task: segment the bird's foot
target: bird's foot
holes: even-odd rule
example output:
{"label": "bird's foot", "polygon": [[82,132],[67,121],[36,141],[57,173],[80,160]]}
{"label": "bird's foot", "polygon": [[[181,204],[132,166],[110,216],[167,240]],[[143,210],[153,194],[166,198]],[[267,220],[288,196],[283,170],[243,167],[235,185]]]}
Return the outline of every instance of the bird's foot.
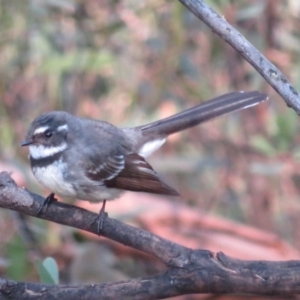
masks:
{"label": "bird's foot", "polygon": [[99,236],[100,234],[100,233],[103,229],[104,222],[105,220],[108,216],[109,215],[105,212],[106,200],[104,200],[101,208],[98,215],[95,220],[94,222],[96,223],[97,227],[97,232]]}
{"label": "bird's foot", "polygon": [[48,195],[42,202],[38,210],[37,214],[38,216],[41,212],[43,208],[44,207],[45,207],[45,211],[46,210],[49,204],[54,201],[58,201],[57,200],[55,197],[55,193],[52,193]]}

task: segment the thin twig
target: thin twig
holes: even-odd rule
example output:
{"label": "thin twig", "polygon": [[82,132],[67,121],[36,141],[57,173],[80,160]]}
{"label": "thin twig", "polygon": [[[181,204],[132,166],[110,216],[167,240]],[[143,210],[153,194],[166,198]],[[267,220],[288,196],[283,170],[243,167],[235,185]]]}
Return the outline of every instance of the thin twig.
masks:
{"label": "thin twig", "polygon": [[288,106],[294,109],[299,116],[300,114],[300,99],[299,94],[297,91],[279,69],[273,64],[256,48],[238,31],[234,28],[226,21],[225,17],[218,14],[202,0],[178,0],[184,5],[197,17],[208,26],[218,35],[229,44],[246,59],[281,96],[284,99]]}

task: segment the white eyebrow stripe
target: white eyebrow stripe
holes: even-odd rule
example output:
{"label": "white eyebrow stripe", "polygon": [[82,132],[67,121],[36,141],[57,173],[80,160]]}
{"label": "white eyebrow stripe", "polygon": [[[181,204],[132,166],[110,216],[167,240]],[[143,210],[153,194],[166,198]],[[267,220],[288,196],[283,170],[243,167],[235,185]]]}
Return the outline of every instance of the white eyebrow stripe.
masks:
{"label": "white eyebrow stripe", "polygon": [[34,135],[38,134],[43,133],[48,129],[49,129],[49,126],[42,126],[44,127],[39,127],[34,131],[33,135]]}
{"label": "white eyebrow stripe", "polygon": [[67,148],[67,144],[65,143],[59,146],[47,147],[46,147],[42,145],[30,145],[29,148],[30,154],[33,159],[41,159],[45,158],[50,157],[65,150]]}
{"label": "white eyebrow stripe", "polygon": [[59,131],[64,131],[64,130],[68,131],[68,126],[69,125],[65,124],[60,126],[56,129]]}

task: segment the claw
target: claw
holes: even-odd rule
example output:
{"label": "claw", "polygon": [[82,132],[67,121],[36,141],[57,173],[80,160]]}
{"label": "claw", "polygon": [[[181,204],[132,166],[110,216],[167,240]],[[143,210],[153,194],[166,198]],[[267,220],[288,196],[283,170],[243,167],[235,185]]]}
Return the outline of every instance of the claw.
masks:
{"label": "claw", "polygon": [[53,201],[57,201],[57,199],[55,197],[55,193],[52,193],[48,195],[42,202],[38,210],[37,214],[38,216],[41,212],[43,208],[44,207],[45,207],[45,211],[46,210],[49,204]]}
{"label": "claw", "polygon": [[98,215],[94,221],[97,225],[97,232],[99,236],[100,234],[100,233],[103,229],[103,224],[105,220],[108,216],[109,215],[105,212],[106,200],[104,200],[101,208]]}

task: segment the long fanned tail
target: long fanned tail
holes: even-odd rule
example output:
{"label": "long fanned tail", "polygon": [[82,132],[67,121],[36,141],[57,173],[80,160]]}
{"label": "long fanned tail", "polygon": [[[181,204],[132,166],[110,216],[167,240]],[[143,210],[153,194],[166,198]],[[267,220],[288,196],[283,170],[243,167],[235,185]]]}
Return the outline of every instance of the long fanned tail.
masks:
{"label": "long fanned tail", "polygon": [[192,127],[209,120],[227,113],[253,106],[267,99],[267,95],[259,92],[236,92],[234,93],[226,94],[191,108],[172,116],[146,125],[129,129],[137,132],[138,139],[137,142],[136,153],[132,153],[125,156],[125,167],[118,175],[113,178],[106,181],[105,183],[107,187],[116,188],[126,190],[171,195],[178,195],[177,191],[162,181],[157,174],[147,162],[145,158],[163,144],[167,136],[173,133]]}
{"label": "long fanned tail", "polygon": [[204,122],[225,114],[257,105],[257,104],[268,99],[266,94],[255,91],[249,92],[239,92],[229,93],[215,98],[167,118],[138,127],[141,130],[146,134],[169,135],[197,125]]}

